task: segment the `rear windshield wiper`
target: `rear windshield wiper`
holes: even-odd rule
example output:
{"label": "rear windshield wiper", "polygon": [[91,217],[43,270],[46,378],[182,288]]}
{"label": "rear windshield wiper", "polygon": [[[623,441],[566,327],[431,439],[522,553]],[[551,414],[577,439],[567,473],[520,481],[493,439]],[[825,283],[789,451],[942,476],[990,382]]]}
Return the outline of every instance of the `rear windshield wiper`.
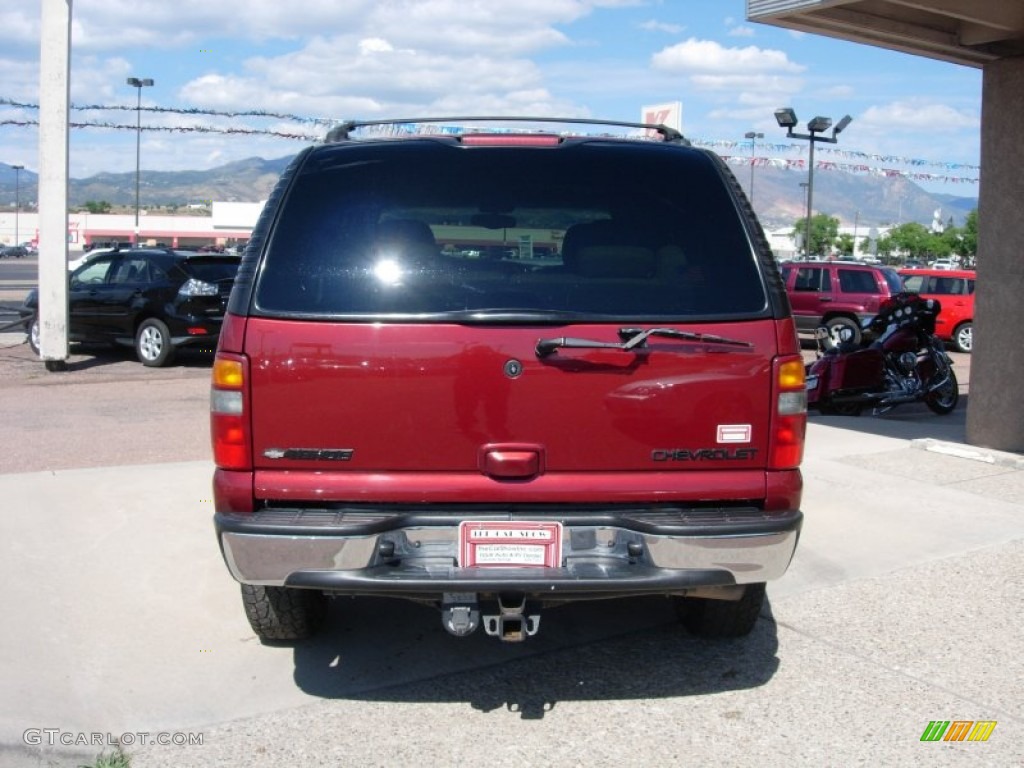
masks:
{"label": "rear windshield wiper", "polygon": [[594,349],[616,349],[624,351],[634,351],[646,347],[647,339],[652,336],[660,336],[701,343],[706,343],[753,348],[753,343],[727,338],[715,335],[682,331],[670,328],[652,328],[648,329],[630,328],[620,328],[618,332],[622,342],[606,342],[588,339],[569,337],[561,337],[538,340],[535,350],[537,357],[542,358],[554,353],[559,348]]}
{"label": "rear windshield wiper", "polygon": [[723,337],[711,334],[698,333],[683,331],[671,328],[658,327],[649,329],[631,328],[620,328],[618,333],[624,344],[624,349],[631,349],[645,346],[648,338],[652,336],[661,336],[690,341],[752,348],[755,346],[750,342]]}

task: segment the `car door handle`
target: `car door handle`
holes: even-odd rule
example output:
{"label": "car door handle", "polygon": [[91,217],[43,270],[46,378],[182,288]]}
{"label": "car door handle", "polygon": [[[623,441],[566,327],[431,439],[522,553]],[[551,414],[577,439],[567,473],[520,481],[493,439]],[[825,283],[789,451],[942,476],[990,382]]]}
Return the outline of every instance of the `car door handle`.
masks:
{"label": "car door handle", "polygon": [[819,297],[819,301],[822,302],[832,302],[834,298],[826,296],[821,296],[823,297]]}

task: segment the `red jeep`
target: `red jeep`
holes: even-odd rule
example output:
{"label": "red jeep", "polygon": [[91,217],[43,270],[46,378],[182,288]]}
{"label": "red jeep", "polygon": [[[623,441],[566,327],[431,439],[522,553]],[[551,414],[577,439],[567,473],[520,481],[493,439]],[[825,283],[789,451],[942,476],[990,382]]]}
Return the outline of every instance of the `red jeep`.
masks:
{"label": "red jeep", "polygon": [[239,582],[251,626],[262,640],[296,640],[317,629],[328,595],[394,596],[439,607],[446,630],[464,636],[477,628],[508,642],[536,633],[542,608],[576,600],[658,594],[673,599],[685,626],[697,633],[730,637],[750,632],[763,605],[765,582],[783,576],[793,555],[802,521],[800,470],[806,419],[804,368],[786,294],[771,251],[740,187],[722,160],[662,126],[614,124],[635,134],[615,138],[604,123],[593,136],[531,120],[534,126],[464,129],[449,125],[348,123],[296,157],[265,206],[238,272],[213,371],[211,408],[217,533],[228,569]]}
{"label": "red jeep", "polygon": [[802,333],[812,333],[820,326],[827,326],[836,342],[846,340],[859,343],[861,336],[861,324],[878,314],[883,301],[903,290],[900,278],[895,269],[854,262],[833,261],[829,262],[789,262],[782,265],[782,271],[798,331]]}

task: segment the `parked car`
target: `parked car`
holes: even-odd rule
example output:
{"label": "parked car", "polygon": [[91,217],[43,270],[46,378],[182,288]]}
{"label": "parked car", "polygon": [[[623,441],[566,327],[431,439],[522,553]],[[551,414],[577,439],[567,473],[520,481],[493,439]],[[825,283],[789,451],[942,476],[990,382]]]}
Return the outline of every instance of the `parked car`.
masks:
{"label": "parked car", "polygon": [[902,290],[902,282],[896,270],[888,267],[847,262],[802,262],[782,264],[781,269],[798,332],[811,334],[819,326],[827,326],[835,341],[847,340],[860,343],[862,323],[877,314],[882,301]]}
{"label": "parked car", "polygon": [[957,268],[957,263],[951,259],[937,259],[930,262],[928,266],[934,270],[953,270]]}
{"label": "parked car", "polygon": [[899,271],[905,290],[939,300],[941,310],[936,322],[936,334],[939,338],[952,344],[957,351],[971,353],[973,344],[973,328],[975,271],[933,269],[907,269]]}
{"label": "parked car", "polygon": [[[170,363],[177,349],[187,346],[213,350],[220,329],[225,307],[240,260],[238,256],[204,255],[157,249],[132,249],[101,253],[69,274],[68,300],[69,310],[68,339],[77,342],[105,342],[133,346],[140,361],[147,366],[161,366]],[[39,354],[38,290],[33,288],[20,309],[33,351]]]}
{"label": "parked car", "polygon": [[[747,635],[759,616],[767,583],[786,572],[802,523],[800,463],[806,422],[804,363],[774,257],[742,189],[723,160],[664,127],[631,125],[654,139],[616,138],[600,123],[593,135],[483,128],[360,139],[361,124],[346,124],[296,156],[262,210],[231,296],[213,368],[211,402],[216,530],[228,570],[241,584],[243,606],[253,631],[264,641],[292,641],[311,634],[323,622],[327,595],[402,597],[438,607],[444,628],[458,637],[481,628],[503,641],[520,641],[538,631],[541,609],[576,600],[657,594],[671,599],[689,631],[710,636]],[[536,261],[507,254],[507,243],[545,246],[552,256]]]}
{"label": "parked car", "polygon": [[30,255],[26,247],[19,245],[11,245],[13,246],[0,245],[0,258],[26,258]]}

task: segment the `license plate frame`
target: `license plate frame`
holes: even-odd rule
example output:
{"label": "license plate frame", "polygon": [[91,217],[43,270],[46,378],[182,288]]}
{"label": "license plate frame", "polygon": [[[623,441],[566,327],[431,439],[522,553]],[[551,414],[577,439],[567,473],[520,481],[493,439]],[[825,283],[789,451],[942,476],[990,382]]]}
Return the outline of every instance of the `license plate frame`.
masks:
{"label": "license plate frame", "polygon": [[561,568],[562,523],[555,521],[461,521],[459,527],[458,567],[501,568]]}

